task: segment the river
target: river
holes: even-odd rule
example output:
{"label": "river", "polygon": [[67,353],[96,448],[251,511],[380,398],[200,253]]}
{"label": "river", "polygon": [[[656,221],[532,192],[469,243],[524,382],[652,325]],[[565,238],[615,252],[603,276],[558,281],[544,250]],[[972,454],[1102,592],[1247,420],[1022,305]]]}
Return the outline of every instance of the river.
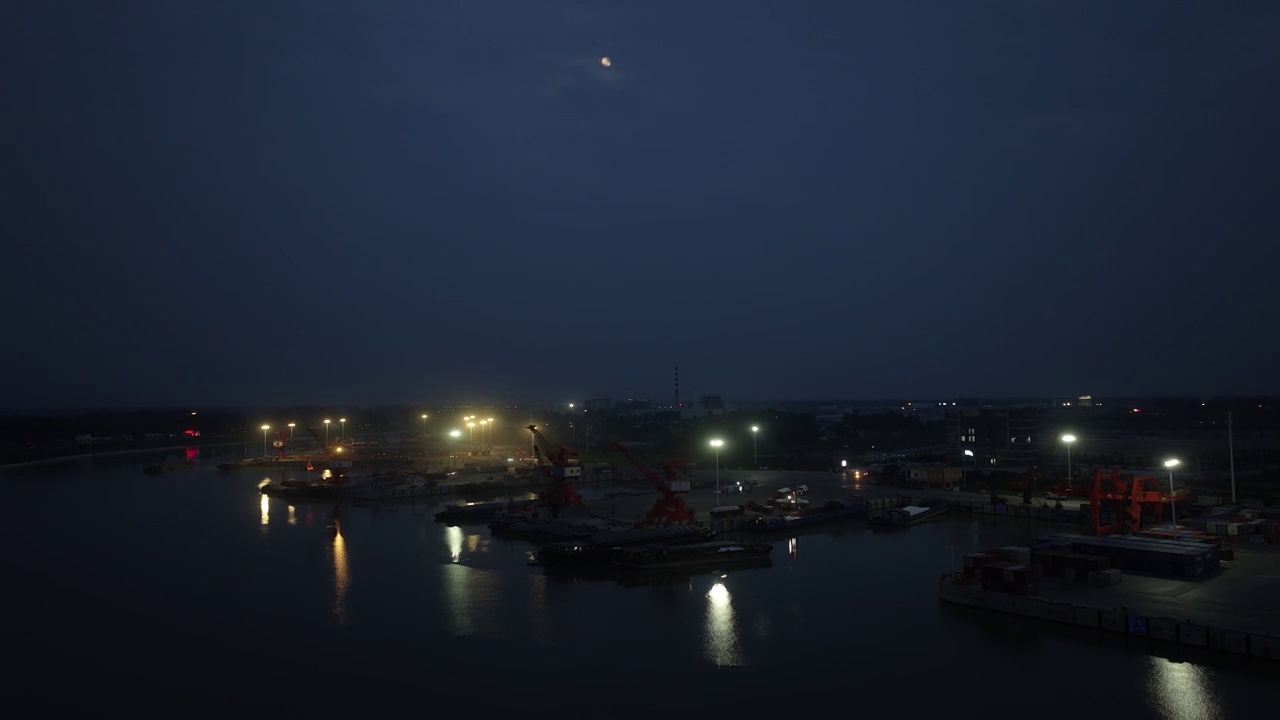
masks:
{"label": "river", "polygon": [[258,495],[259,474],[218,474],[208,459],[190,471],[145,477],[142,465],[181,461],[181,453],[9,470],[2,475],[5,603],[0,616],[11,686],[49,708],[62,706],[321,717],[440,711],[556,713],[578,711],[626,717],[696,709],[730,714],[895,712],[902,716],[987,717],[1016,712],[1024,717],[1243,718],[1275,701],[1276,666],[1243,658],[1154,657],[1132,641],[1071,628],[938,605],[936,578],[966,553],[1029,541],[1036,527],[944,519],[890,535],[867,532],[862,524],[776,539],[773,566],[632,588],[607,581],[555,581],[526,565],[532,544],[491,538],[484,525],[456,528],[436,524],[431,506],[343,507],[335,523],[333,504],[291,505]]}

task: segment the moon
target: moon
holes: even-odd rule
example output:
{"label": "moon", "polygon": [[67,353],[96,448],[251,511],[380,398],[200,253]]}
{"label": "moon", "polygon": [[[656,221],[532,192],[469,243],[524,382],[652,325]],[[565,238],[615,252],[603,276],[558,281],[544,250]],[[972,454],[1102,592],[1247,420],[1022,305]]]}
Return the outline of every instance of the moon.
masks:
{"label": "moon", "polygon": [[601,65],[606,68],[611,67],[612,63],[611,59],[608,57],[603,57],[600,61]]}

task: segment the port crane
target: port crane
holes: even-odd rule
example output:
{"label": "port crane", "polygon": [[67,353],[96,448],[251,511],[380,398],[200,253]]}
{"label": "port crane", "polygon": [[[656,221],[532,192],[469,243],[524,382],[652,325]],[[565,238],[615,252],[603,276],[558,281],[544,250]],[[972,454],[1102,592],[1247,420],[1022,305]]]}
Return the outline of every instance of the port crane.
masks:
{"label": "port crane", "polygon": [[[547,480],[547,484],[540,496],[542,503],[548,506],[552,517],[558,518],[563,507],[582,505],[582,498],[571,482],[581,477],[581,467],[578,459],[579,451],[563,446],[554,449],[534,424],[527,427],[531,433],[535,442],[534,455],[535,462],[539,462],[543,473]],[[545,464],[540,463],[545,459]]]}
{"label": "port crane", "polygon": [[330,482],[337,483],[347,482],[347,475],[351,467],[351,461],[339,459],[325,444],[316,430],[312,427],[308,426],[307,431],[318,444],[328,459],[328,468],[331,473]]}
{"label": "port crane", "polygon": [[669,523],[677,523],[692,520],[693,514],[680,495],[689,492],[692,484],[677,471],[688,466],[684,460],[662,463],[664,477],[660,477],[646,465],[623,444],[615,441],[610,443],[611,448],[621,454],[647,478],[658,491],[659,496],[654,505],[646,514],[646,519],[650,521],[665,521]]}
{"label": "port crane", "polygon": [[[1151,475],[1139,476],[1123,475],[1116,469],[1095,471],[1093,486],[1055,487],[1051,491],[1063,495],[1087,498],[1091,504],[1092,522],[1095,535],[1106,535],[1118,532],[1136,533],[1141,531],[1144,506],[1151,506],[1157,523],[1162,522],[1164,505],[1187,499],[1186,491],[1176,491],[1172,493],[1162,490],[1159,479]],[[1101,523],[1102,502],[1114,503],[1116,511],[1116,521],[1108,526]]]}

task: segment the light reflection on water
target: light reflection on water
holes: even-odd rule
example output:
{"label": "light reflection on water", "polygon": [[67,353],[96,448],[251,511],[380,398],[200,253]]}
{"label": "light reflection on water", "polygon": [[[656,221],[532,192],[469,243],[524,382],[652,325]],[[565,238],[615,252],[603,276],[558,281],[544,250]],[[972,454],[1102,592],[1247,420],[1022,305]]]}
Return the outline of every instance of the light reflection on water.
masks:
{"label": "light reflection on water", "polygon": [[1160,716],[1172,720],[1189,719],[1202,720],[1212,720],[1226,716],[1220,710],[1208,671],[1203,667],[1189,663],[1172,661],[1159,657],[1149,657],[1149,672],[1148,689],[1152,705],[1158,708]]}
{"label": "light reflection on water", "polygon": [[731,666],[743,664],[738,645],[736,624],[729,591],[723,582],[717,581],[707,593],[706,635],[704,645],[707,659],[719,666]]}
{"label": "light reflection on water", "polygon": [[269,498],[265,493],[260,496],[260,524],[266,527],[269,523]]}
{"label": "light reflection on water", "polygon": [[333,522],[334,535],[332,545],[332,555],[334,570],[334,577],[335,591],[333,609],[333,613],[339,625],[345,625],[348,620],[348,611],[345,600],[350,581],[346,546],[344,536],[342,535],[340,522],[336,517]]}
{"label": "light reflection on water", "polygon": [[455,564],[459,562],[463,548],[464,534],[460,527],[452,526],[448,526],[446,530],[446,541],[448,545],[450,553],[450,561]]}
{"label": "light reflection on water", "polygon": [[296,508],[292,505],[287,506],[288,517],[287,521],[288,525],[297,525]]}

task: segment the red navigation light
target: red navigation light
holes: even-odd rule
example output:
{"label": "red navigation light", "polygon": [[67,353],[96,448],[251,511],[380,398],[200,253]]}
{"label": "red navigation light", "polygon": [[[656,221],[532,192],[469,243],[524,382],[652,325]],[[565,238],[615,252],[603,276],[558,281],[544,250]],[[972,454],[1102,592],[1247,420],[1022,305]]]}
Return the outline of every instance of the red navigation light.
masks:
{"label": "red navigation light", "polygon": [[200,432],[196,430],[190,429],[185,430],[185,435],[192,437],[200,437]]}

